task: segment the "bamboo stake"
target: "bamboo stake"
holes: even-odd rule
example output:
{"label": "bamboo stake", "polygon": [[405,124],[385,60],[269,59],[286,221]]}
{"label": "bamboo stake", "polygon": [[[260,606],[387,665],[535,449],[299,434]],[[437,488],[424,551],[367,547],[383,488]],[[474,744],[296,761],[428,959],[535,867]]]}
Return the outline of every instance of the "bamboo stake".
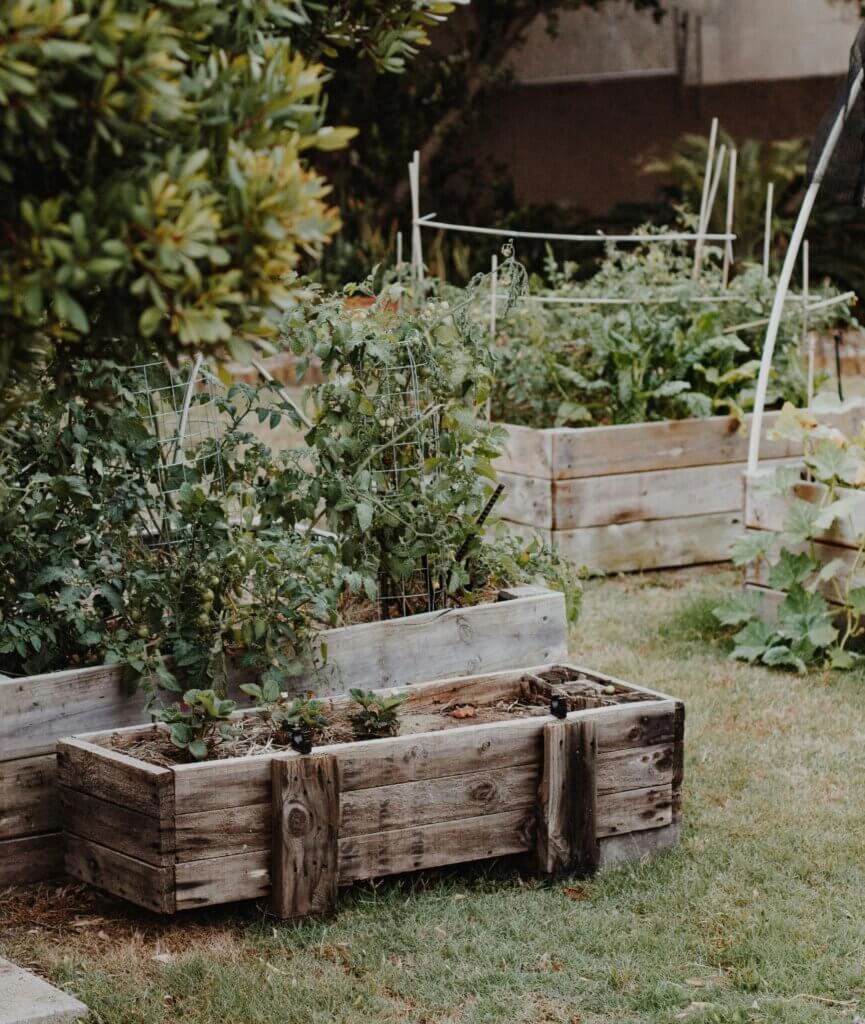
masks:
{"label": "bamboo stake", "polygon": [[[497,286],[498,256],[494,253],[491,258],[491,265],[490,282],[491,286],[490,307],[490,339],[491,345],[495,345],[497,325],[497,303],[498,299]],[[491,410],[491,394],[486,399],[486,411],[487,421],[491,422],[492,417]]]}
{"label": "bamboo stake", "polygon": [[[715,156],[719,123],[717,118],[713,118],[707,155],[699,220],[701,230],[706,213],[711,185],[711,179]],[[702,262],[703,241],[701,232],[696,241],[693,275],[694,280],[698,279]]]}
{"label": "bamboo stake", "polygon": [[412,213],[412,274],[413,280],[417,285],[424,280],[424,273],[422,243],[420,227],[420,197],[419,192],[420,156],[419,151],[415,151],[412,161],[409,165],[409,173]]}
{"label": "bamboo stake", "polygon": [[[735,204],[737,180],[738,158],[737,148],[733,147],[730,153],[730,160],[728,186],[727,209],[725,228],[727,235],[732,234],[735,214]],[[732,240],[728,240],[725,245],[723,272],[723,288],[728,289],[734,253]]]}

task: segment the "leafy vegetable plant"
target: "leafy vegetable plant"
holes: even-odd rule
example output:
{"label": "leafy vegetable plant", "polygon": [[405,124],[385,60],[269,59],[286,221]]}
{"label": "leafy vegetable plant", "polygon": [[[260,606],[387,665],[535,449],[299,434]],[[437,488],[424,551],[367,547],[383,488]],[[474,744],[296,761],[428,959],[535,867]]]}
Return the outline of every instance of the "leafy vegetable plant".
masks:
{"label": "leafy vegetable plant", "polygon": [[[558,300],[622,299],[622,305],[520,303],[500,325],[496,381],[491,397],[495,420],[536,427],[610,425],[728,414],[742,418],[752,408],[760,359],[763,324],[774,300],[775,282],[764,280],[762,268],[746,265],[725,290],[717,251],[710,251],[701,281],[691,282],[692,252],[664,243],[649,243],[623,251],[611,246],[598,274],[587,281],[576,280],[574,265],[559,267],[551,257],[547,260],[546,282],[535,282],[535,292]],[[769,406],[802,401],[807,387],[799,353],[801,322],[791,308],[783,323],[770,382]],[[826,329],[836,323],[855,323],[848,304],[813,313],[812,330]]]}
{"label": "leafy vegetable plant", "polygon": [[399,731],[399,719],[396,711],[409,698],[407,693],[386,696],[373,692],[354,688],[349,691],[353,700],[361,709],[350,717],[355,737],[359,739],[380,738],[397,735]]}
{"label": "leafy vegetable plant", "polygon": [[[804,671],[811,665],[847,670],[863,660],[855,642],[865,634],[865,591],[859,571],[865,562],[865,492],[865,431],[852,438],[835,428],[819,424],[811,413],[799,411],[787,403],[777,422],[774,435],[803,445],[806,482],[800,467],[782,466],[767,478],[765,485],[769,493],[787,501],[787,513],[782,533],[759,532],[742,537],[733,553],[736,564],[765,563],[768,586],[785,594],[773,619],[765,619],[759,596],[748,592],[729,598],[714,611],[721,624],[737,629],[732,657],[741,660]],[[847,535],[855,538],[855,548],[849,551],[850,558],[825,560],[817,543],[827,531],[842,525]]]}
{"label": "leafy vegetable plant", "polygon": [[198,761],[207,759],[219,743],[235,735],[235,728],[230,724],[231,715],[237,706],[235,701],[221,698],[213,689],[189,689],[183,695],[182,701],[151,713],[154,720],[168,725],[172,744],[188,753],[190,757]]}

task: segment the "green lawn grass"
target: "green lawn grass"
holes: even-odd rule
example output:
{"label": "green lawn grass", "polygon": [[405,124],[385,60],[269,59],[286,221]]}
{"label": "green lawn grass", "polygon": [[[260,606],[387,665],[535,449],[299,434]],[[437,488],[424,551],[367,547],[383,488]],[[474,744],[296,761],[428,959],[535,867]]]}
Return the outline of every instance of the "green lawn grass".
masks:
{"label": "green lawn grass", "polygon": [[258,907],[218,908],[163,922],[74,886],[0,897],[0,953],[39,970],[89,1003],[97,1021],[202,1024],[315,1024],[319,1022],[446,1024],[693,1022],[851,1022],[865,1007],[865,679],[862,675],[796,677],[730,663],[722,643],[713,638],[709,607],[716,592],[737,585],[735,573],[724,571],[615,579],[588,584],[583,617],[571,640],[573,660],[684,698],[687,703],[685,826],[681,848],[655,861],[604,872],[591,882],[543,884],[518,863],[487,865],[359,886],[341,895],[341,913],[332,923],[291,928],[274,924]]}

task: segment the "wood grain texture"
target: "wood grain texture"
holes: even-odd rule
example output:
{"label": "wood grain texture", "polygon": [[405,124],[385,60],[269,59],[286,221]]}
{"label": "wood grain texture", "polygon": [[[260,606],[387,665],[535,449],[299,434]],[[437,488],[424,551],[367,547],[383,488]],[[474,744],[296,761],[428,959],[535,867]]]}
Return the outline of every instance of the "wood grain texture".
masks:
{"label": "wood grain texture", "polygon": [[62,876],[63,870],[62,833],[56,832],[41,835],[4,840],[0,841],[0,887],[26,885],[46,881]]}
{"label": "wood grain texture", "polygon": [[59,805],[55,789],[56,771],[56,758],[54,753],[9,761],[0,761],[0,840],[57,831],[59,827]]}
{"label": "wood grain texture", "polygon": [[[391,831],[448,820],[501,813],[507,810],[535,806],[539,781],[539,771],[537,763],[395,785],[390,784],[343,793],[341,797],[339,834],[341,838],[381,831]],[[383,782],[388,780],[383,772]]]}
{"label": "wood grain texture", "polygon": [[349,687],[376,688],[405,685],[430,679],[475,674],[559,660],[567,655],[567,626],[563,594],[547,590],[543,593],[465,608],[415,615],[408,619],[368,623],[331,630],[325,634],[329,662],[300,684],[324,693],[345,692]]}
{"label": "wood grain texture", "polygon": [[577,816],[577,788],[576,781],[579,735],[579,724],[577,720],[548,722],[544,727],[543,772],[538,794],[538,818],[536,852],[538,868],[544,874],[559,877],[574,870],[576,858]]}
{"label": "wood grain texture", "polygon": [[269,848],[271,843],[271,805],[269,802],[226,808],[210,809],[176,815],[176,858],[179,863],[230,856],[250,851]]}
{"label": "wood grain texture", "polygon": [[496,515],[507,521],[521,523],[539,528],[552,529],[554,525],[554,486],[551,479],[537,476],[528,476],[498,471],[498,479],[505,487],[502,497],[496,508]]}
{"label": "wood grain texture", "polygon": [[160,913],[173,913],[176,908],[174,894],[174,873],[171,867],[158,867],[104,846],[65,832],[64,837],[64,862],[66,873],[75,878],[124,898],[135,904]]}
{"label": "wood grain texture", "polygon": [[129,695],[122,684],[123,669],[119,666],[99,666],[0,681],[0,760],[50,753],[58,739],[78,733],[135,724],[147,720],[143,694]]}
{"label": "wood grain texture", "polygon": [[595,572],[631,572],[729,561],[733,546],[743,531],[741,511],[656,520],[551,532],[550,541],[561,554],[577,565],[584,566]]}
{"label": "wood grain texture", "polygon": [[508,436],[502,454],[495,462],[496,471],[549,479],[553,471],[553,431],[506,424],[504,426]]}
{"label": "wood grain texture", "polygon": [[535,847],[535,811],[533,807],[474,818],[465,818],[401,830],[349,837],[339,839],[339,883],[344,884],[358,880],[525,852]]}
{"label": "wood grain texture", "polygon": [[281,919],[287,920],[311,916],[330,916],[336,911],[338,856],[337,843],[339,820],[339,784],[336,760],[333,756],[316,755],[299,758],[273,758],[271,762],[273,802],[270,910]]}
{"label": "wood grain texture", "polygon": [[673,783],[675,756],[675,743],[606,752],[598,756],[597,765],[597,782],[598,792],[602,793],[654,787]]}
{"label": "wood grain texture", "polygon": [[600,838],[611,835],[618,835],[661,827],[672,823],[672,785],[643,789],[599,794],[597,804],[597,836]]}
{"label": "wood grain texture", "polygon": [[174,772],[169,769],[155,766],[81,739],[68,739],[57,744],[58,782],[66,788],[89,794],[160,820],[167,824],[174,820]]}
{"label": "wood grain texture", "polygon": [[270,891],[270,873],[271,853],[269,849],[252,851],[224,857],[180,863],[175,867],[177,910],[187,909],[266,897]]}
{"label": "wood grain texture", "polygon": [[573,870],[579,875],[585,877],[591,876],[597,871],[599,860],[598,837],[600,833],[600,822],[598,804],[597,766],[599,761],[597,722],[589,717],[578,718],[577,742],[575,754],[574,779],[575,798],[574,803],[575,824],[574,831]]}
{"label": "wood grain texture", "polygon": [[170,866],[174,861],[175,837],[173,823],[167,821],[164,826],[158,818],[61,785],[59,791],[62,821],[64,832],[92,841],[115,851],[159,867]]}

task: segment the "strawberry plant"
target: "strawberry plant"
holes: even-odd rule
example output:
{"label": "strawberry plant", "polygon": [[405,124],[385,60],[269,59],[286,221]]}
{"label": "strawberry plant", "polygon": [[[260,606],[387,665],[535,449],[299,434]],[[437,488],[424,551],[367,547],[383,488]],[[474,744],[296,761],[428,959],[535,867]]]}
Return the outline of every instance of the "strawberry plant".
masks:
{"label": "strawberry plant", "polygon": [[354,688],[349,691],[352,699],[360,710],[350,717],[355,738],[359,740],[395,736],[399,731],[398,708],[408,699],[408,694],[399,694],[388,696],[379,693]]}
{"label": "strawberry plant", "polygon": [[171,742],[174,746],[187,752],[190,757],[198,761],[204,760],[212,755],[214,747],[235,735],[235,730],[231,723],[231,716],[237,704],[233,701],[221,698],[213,689],[190,689],[183,694],[182,701],[152,712],[153,720],[168,725]]}
{"label": "strawberry plant", "polygon": [[[794,441],[804,447],[804,468],[807,479],[823,485],[818,502],[792,497],[782,533],[758,532],[743,536],[735,547],[734,562],[739,565],[765,563],[768,586],[785,594],[773,618],[766,618],[758,596],[748,592],[728,598],[714,612],[721,625],[736,629],[732,658],[804,672],[810,665],[848,670],[862,659],[855,642],[865,635],[865,591],[857,571],[865,558],[865,532],[857,537],[851,561],[821,558],[818,539],[839,522],[850,523],[865,499],[859,492],[865,485],[865,434],[850,438],[837,429],[820,424],[813,415],[786,404],[776,424],[774,436]],[[770,493],[789,500],[792,487],[803,479],[802,467],[785,465],[775,470],[764,483]]]}
{"label": "strawberry plant", "polygon": [[328,724],[326,709],[327,705],[324,701],[301,697],[291,698],[287,692],[281,691],[275,680],[269,679],[261,684],[244,684],[240,686],[241,691],[251,697],[259,710],[262,719],[271,724],[276,741],[287,745],[291,740],[292,734],[298,730],[312,741],[319,739]]}

